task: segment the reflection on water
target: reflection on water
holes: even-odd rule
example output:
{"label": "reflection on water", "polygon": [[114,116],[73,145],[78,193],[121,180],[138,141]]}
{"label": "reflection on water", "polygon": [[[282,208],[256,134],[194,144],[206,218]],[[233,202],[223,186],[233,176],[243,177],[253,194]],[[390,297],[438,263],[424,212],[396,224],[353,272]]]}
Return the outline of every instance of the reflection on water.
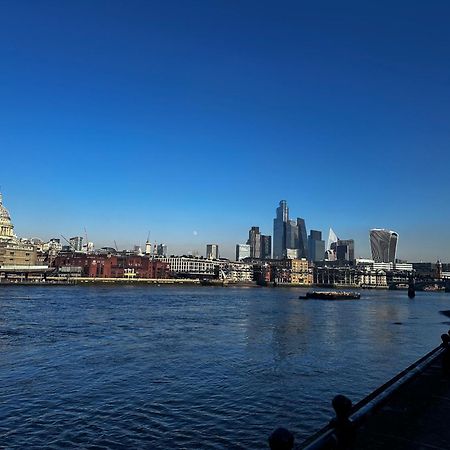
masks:
{"label": "reflection on water", "polygon": [[327,301],[299,300],[300,289],[131,287],[60,287],[50,288],[3,287],[0,291],[0,382],[2,386],[0,413],[1,446],[12,448],[36,447],[171,448],[260,448],[265,446],[268,433],[280,424],[294,430],[298,441],[326,422],[331,414],[329,403],[334,394],[343,393],[356,401],[439,343],[439,335],[448,329],[441,311],[449,311],[450,296],[440,293],[419,293],[412,302],[404,292],[366,291],[359,301]]}

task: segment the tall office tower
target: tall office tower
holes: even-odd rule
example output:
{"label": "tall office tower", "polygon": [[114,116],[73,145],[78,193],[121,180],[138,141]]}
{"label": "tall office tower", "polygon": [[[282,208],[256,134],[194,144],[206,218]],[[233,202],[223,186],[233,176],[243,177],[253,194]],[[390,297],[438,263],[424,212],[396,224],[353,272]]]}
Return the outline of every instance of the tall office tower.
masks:
{"label": "tall office tower", "polygon": [[271,259],[272,247],[272,240],[270,235],[261,235],[261,259]]}
{"label": "tall office tower", "polygon": [[336,260],[338,261],[345,262],[349,262],[354,261],[355,257],[354,244],[354,240],[339,240],[336,242],[331,244],[331,250],[335,250]]}
{"label": "tall office tower", "polygon": [[287,257],[288,249],[291,257],[295,254],[297,259],[299,256],[299,229],[296,220],[288,220],[286,223],[286,247],[284,251],[284,257]]}
{"label": "tall office tower", "polygon": [[338,240],[338,238],[336,234],[331,227],[329,230],[329,233],[327,245],[327,250],[330,250],[332,244],[337,242]]}
{"label": "tall office tower", "polygon": [[79,237],[73,237],[69,239],[69,244],[72,250],[77,251],[82,251],[83,247],[83,243],[82,245],[83,238],[78,236]]}
{"label": "tall office tower", "polygon": [[206,258],[209,259],[218,259],[219,257],[219,246],[216,244],[207,244],[206,249]]}
{"label": "tall office tower", "polygon": [[246,258],[250,258],[250,245],[246,244],[237,244],[236,247],[236,261],[240,261]]}
{"label": "tall office tower", "polygon": [[375,262],[395,262],[398,238],[398,233],[389,230],[383,229],[371,229],[370,232],[370,239],[372,258]]}
{"label": "tall office tower", "polygon": [[165,244],[158,244],[157,249],[157,255],[160,256],[167,257],[167,245]]}
{"label": "tall office tower", "polygon": [[250,245],[250,249],[251,257],[254,258],[261,258],[261,234],[259,228],[260,227],[253,226],[249,231],[249,237],[246,244]]}
{"label": "tall office tower", "polygon": [[322,232],[315,230],[311,230],[308,239],[308,260],[312,262],[323,261],[325,254],[325,242],[322,238]]}
{"label": "tall office tower", "polygon": [[298,236],[298,240],[299,258],[308,258],[308,244],[306,228],[305,221],[303,218],[297,218]]}
{"label": "tall office tower", "polygon": [[276,218],[274,219],[273,232],[273,259],[283,259],[286,255],[286,224],[289,219],[289,209],[285,200],[279,202],[279,206],[276,210]]}

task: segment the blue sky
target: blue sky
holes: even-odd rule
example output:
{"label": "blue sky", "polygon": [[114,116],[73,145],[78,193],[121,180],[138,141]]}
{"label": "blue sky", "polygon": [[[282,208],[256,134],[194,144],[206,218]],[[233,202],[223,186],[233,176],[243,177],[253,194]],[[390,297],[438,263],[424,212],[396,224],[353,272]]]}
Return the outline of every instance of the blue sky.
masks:
{"label": "blue sky", "polygon": [[341,238],[356,238],[356,255],[369,256],[368,228],[385,227],[400,232],[399,256],[413,260],[450,260],[450,210],[448,206],[450,158],[450,4],[446,2],[224,1],[0,1],[0,184],[19,235],[43,237],[85,234],[98,245],[128,246],[144,242],[150,229],[151,239],[167,243],[171,252],[203,251],[206,242],[219,242],[224,256],[232,256],[235,243],[245,241],[249,226],[259,225],[263,232],[272,234],[272,221],[279,199],[287,199],[292,215],[306,218],[307,227],[327,231],[331,225]]}

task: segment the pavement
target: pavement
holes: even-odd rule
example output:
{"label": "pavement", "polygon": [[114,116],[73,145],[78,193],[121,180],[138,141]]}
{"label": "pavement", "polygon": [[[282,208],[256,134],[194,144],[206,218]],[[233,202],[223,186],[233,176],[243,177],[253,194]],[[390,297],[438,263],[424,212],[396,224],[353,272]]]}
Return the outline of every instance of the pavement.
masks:
{"label": "pavement", "polygon": [[358,430],[356,436],[355,449],[396,449],[400,450],[435,449],[441,449],[450,450],[450,378],[443,375],[441,358],[438,358],[419,375],[396,392],[385,405],[372,414]]}

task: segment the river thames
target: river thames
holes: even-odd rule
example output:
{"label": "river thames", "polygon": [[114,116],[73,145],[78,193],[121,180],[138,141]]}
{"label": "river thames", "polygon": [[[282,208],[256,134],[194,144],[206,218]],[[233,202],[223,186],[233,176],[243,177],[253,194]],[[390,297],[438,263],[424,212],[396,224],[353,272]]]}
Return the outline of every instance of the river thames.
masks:
{"label": "river thames", "polygon": [[299,300],[301,289],[173,287],[21,287],[0,288],[0,382],[1,386],[0,419],[0,448],[187,448],[265,448],[271,431],[281,424],[295,433],[297,443],[328,421],[332,415],[330,401],[335,394],[342,393],[357,401],[440,343],[440,334],[450,329],[450,319],[439,312],[450,309],[450,295],[442,293],[417,293],[415,300],[409,300],[405,291],[363,291],[360,301]]}

